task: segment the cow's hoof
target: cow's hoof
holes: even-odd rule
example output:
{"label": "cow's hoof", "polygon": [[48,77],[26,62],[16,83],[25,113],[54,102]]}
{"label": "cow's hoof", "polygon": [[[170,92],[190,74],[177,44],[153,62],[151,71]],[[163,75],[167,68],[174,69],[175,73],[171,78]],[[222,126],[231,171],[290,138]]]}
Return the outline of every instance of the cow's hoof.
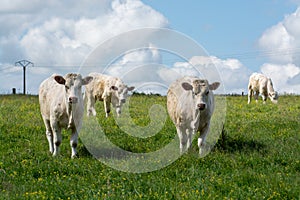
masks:
{"label": "cow's hoof", "polygon": [[71,158],[72,159],[74,159],[79,158],[78,154],[74,154],[76,155],[72,155]]}

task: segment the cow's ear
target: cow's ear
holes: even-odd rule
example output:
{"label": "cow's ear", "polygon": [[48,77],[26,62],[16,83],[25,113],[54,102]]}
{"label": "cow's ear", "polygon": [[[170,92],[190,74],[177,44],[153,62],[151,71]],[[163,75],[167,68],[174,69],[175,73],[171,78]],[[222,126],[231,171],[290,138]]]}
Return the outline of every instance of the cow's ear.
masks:
{"label": "cow's ear", "polygon": [[135,87],[133,86],[129,87],[128,86],[128,91],[130,91],[134,90]]}
{"label": "cow's ear", "polygon": [[194,87],[190,84],[186,82],[185,82],[183,83],[182,84],[182,88],[186,90],[192,90],[193,88]]}
{"label": "cow's ear", "polygon": [[88,76],[83,79],[82,80],[82,85],[86,85],[90,83],[93,79],[93,77],[89,76]]}
{"label": "cow's ear", "polygon": [[118,87],[114,86],[111,86],[111,89],[114,90],[118,90]]}
{"label": "cow's ear", "polygon": [[220,86],[220,82],[215,82],[211,84],[210,83],[209,88],[211,90],[215,90]]}
{"label": "cow's ear", "polygon": [[58,75],[54,77],[55,81],[60,84],[65,85],[65,81],[66,82],[64,78],[61,76]]}

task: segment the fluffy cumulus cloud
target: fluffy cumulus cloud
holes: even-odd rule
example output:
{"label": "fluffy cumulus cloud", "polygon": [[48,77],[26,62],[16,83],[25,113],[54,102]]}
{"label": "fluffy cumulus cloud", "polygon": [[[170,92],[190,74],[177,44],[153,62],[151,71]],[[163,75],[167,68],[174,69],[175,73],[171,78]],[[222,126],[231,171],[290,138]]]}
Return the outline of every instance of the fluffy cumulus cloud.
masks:
{"label": "fluffy cumulus cloud", "polygon": [[[184,75],[194,75],[206,78],[211,82],[220,80],[222,87],[216,92],[223,93],[238,93],[247,92],[248,77],[252,72],[238,60],[234,58],[222,59],[213,56],[193,55],[189,45],[185,47],[186,40],[178,41],[174,34],[174,39],[185,51],[176,53],[183,54],[184,59],[173,59],[166,63],[170,56],[160,49],[160,45],[154,42],[145,44],[143,40],[153,34],[146,31],[149,36],[144,34],[138,35],[132,34],[130,38],[118,38],[118,44],[125,46],[130,43],[137,48],[127,52],[126,47],[119,57],[107,67],[107,55],[115,55],[116,48],[110,50],[109,45],[114,43],[105,43],[111,38],[132,30],[149,27],[164,28],[169,26],[169,22],[163,15],[139,0],[80,0],[76,1],[68,0],[64,1],[58,0],[45,1],[39,0],[2,0],[0,6],[0,22],[1,26],[0,35],[0,93],[9,93],[14,86],[18,92],[22,92],[22,68],[13,64],[20,59],[26,59],[32,61],[36,66],[27,68],[27,92],[36,94],[40,82],[53,73],[64,74],[71,71],[77,71],[79,66],[86,60],[87,56],[103,43],[107,44],[107,49],[103,49],[96,60],[102,62],[105,73],[122,77],[128,84],[133,84],[141,91],[145,90],[165,94],[169,84],[177,78]],[[300,8],[293,13],[285,16],[284,20],[266,30],[259,39],[259,45],[263,55],[269,57],[269,63],[262,65],[261,71],[272,78],[276,89],[281,92],[287,92],[300,93],[300,48]],[[167,35],[158,35],[157,41],[164,43],[163,37],[169,38]],[[86,68],[82,73],[86,75],[91,68]]]}
{"label": "fluffy cumulus cloud", "polygon": [[247,91],[248,78],[251,72],[237,59],[227,59],[223,60],[214,56],[194,56],[187,62],[179,62],[175,63],[173,67],[167,70],[165,68],[161,73],[162,77],[168,78],[173,80],[183,75],[199,76],[200,77],[206,79],[211,83],[217,81],[221,82],[221,87],[215,92],[224,94],[231,93],[235,93],[240,94]]}
{"label": "fluffy cumulus cloud", "polygon": [[195,56],[186,61],[175,62],[172,66],[164,65],[162,54],[160,50],[150,45],[150,47],[132,52],[125,55],[107,69],[107,73],[112,75],[121,77],[126,82],[135,85],[138,91],[157,93],[164,95],[165,96],[169,85],[178,78],[185,76],[197,76],[201,78],[206,79],[211,83],[217,81],[221,82],[221,87],[215,92],[221,94],[235,93],[240,94],[247,91],[248,78],[251,73],[241,62],[235,59],[229,59],[223,60],[213,56]]}
{"label": "fluffy cumulus cloud", "polygon": [[266,30],[260,38],[259,41],[260,46],[263,50],[263,54],[269,58],[269,63],[264,64],[261,68],[261,71],[272,78],[275,83],[274,84],[278,89],[282,93],[286,92],[289,93],[300,93],[300,48],[300,7],[293,13],[285,16],[284,20],[280,22],[274,26]]}
{"label": "fluffy cumulus cloud", "polygon": [[300,6],[294,13],[285,16],[284,20],[280,22],[276,25],[266,30],[263,34],[259,40],[259,44],[262,49],[265,50],[263,53],[270,58],[271,61],[278,63],[294,63],[298,65],[300,64],[299,54],[300,50],[299,48],[300,44],[300,25],[299,27],[300,19]]}
{"label": "fluffy cumulus cloud", "polygon": [[[168,20],[161,14],[138,0],[87,0],[73,1],[69,0],[65,1],[55,0],[51,1],[31,0],[26,1],[14,0],[3,0],[0,6],[1,22],[0,39],[0,69],[1,73],[0,77],[1,83],[0,93],[6,93],[13,87],[22,88],[21,83],[16,85],[16,81],[8,83],[3,81],[17,72],[22,74],[22,69],[13,66],[15,62],[21,59],[26,59],[34,62],[36,68],[32,71],[29,67],[27,71],[29,79],[28,80],[28,91],[36,94],[37,88],[36,83],[54,72],[58,72],[63,73],[71,70],[75,71],[78,67],[72,68],[72,66],[79,66],[85,58],[95,47],[109,38],[124,32],[139,28],[150,27],[168,27]],[[40,76],[36,76],[35,72],[41,73]],[[10,66],[11,70],[7,70]]]}
{"label": "fluffy cumulus cloud", "polygon": [[126,53],[118,58],[118,59],[106,68],[104,73],[114,76],[121,77],[123,81],[136,85],[142,85],[148,82],[160,82],[159,78],[157,74],[157,70],[161,67],[162,61],[161,55],[159,51],[156,47],[150,44],[143,48],[135,49],[131,51]]}
{"label": "fluffy cumulus cloud", "polygon": [[261,68],[262,73],[267,75],[267,76],[272,78],[273,86],[274,84],[274,89],[281,93],[299,93],[300,89],[300,78],[299,80],[300,72],[300,68],[293,64],[280,65],[278,64],[273,64],[265,63]]}
{"label": "fluffy cumulus cloud", "polygon": [[[71,65],[78,64],[84,58],[83,56],[88,54],[90,50],[100,43],[113,36],[133,29],[145,27],[165,27],[169,24],[162,15],[151,8],[136,0],[120,1],[115,0],[107,8],[105,12],[100,12],[98,16],[93,16],[92,14],[88,14],[81,16],[71,12],[71,17],[63,16],[58,17],[52,16],[40,24],[32,28],[30,28],[26,34],[22,36],[21,43],[22,49],[26,49],[25,56],[26,57],[39,63],[61,64]],[[87,0],[81,3],[84,4],[89,4]],[[107,6],[104,0],[104,7]]]}

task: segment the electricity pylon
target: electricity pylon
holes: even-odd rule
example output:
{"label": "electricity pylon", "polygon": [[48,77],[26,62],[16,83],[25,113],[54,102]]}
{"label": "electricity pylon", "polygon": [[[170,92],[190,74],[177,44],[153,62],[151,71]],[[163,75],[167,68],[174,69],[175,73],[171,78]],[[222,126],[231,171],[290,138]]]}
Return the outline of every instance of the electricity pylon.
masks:
{"label": "electricity pylon", "polygon": [[31,62],[26,60],[22,60],[17,62],[16,61],[15,66],[19,65],[23,67],[23,93],[25,96],[26,92],[26,67],[30,65],[33,66],[35,65]]}

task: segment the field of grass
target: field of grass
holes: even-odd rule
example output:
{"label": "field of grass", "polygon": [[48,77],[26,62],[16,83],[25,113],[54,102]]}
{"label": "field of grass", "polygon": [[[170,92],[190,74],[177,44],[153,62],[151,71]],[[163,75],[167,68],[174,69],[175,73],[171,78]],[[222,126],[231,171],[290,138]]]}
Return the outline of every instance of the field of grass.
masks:
{"label": "field of grass", "polygon": [[[191,150],[169,165],[161,169],[145,173],[129,173],[114,169],[99,161],[90,154],[87,147],[80,141],[78,147],[79,159],[70,159],[69,133],[64,130],[60,156],[53,158],[48,152],[48,145],[45,133],[45,129],[40,114],[37,96],[0,96],[0,199],[300,199],[300,96],[281,96],[277,105],[271,104],[269,100],[265,106],[260,102],[247,105],[247,97],[226,97],[227,106],[226,119],[223,131],[217,143],[211,153],[200,159],[195,139]],[[102,104],[98,103],[97,108],[98,113],[97,120],[106,136],[112,143],[125,150],[136,153],[152,152],[160,149],[172,141],[177,139],[176,129],[168,117],[159,132],[151,137],[139,138],[126,133],[131,127],[119,128],[121,121],[116,122],[112,116],[105,120]],[[167,98],[158,96],[137,96],[130,97],[129,110],[133,124],[146,127],[151,123],[148,113],[151,105],[158,104],[165,108]],[[108,155],[114,149],[106,149]],[[158,119],[154,124],[160,124]]]}

